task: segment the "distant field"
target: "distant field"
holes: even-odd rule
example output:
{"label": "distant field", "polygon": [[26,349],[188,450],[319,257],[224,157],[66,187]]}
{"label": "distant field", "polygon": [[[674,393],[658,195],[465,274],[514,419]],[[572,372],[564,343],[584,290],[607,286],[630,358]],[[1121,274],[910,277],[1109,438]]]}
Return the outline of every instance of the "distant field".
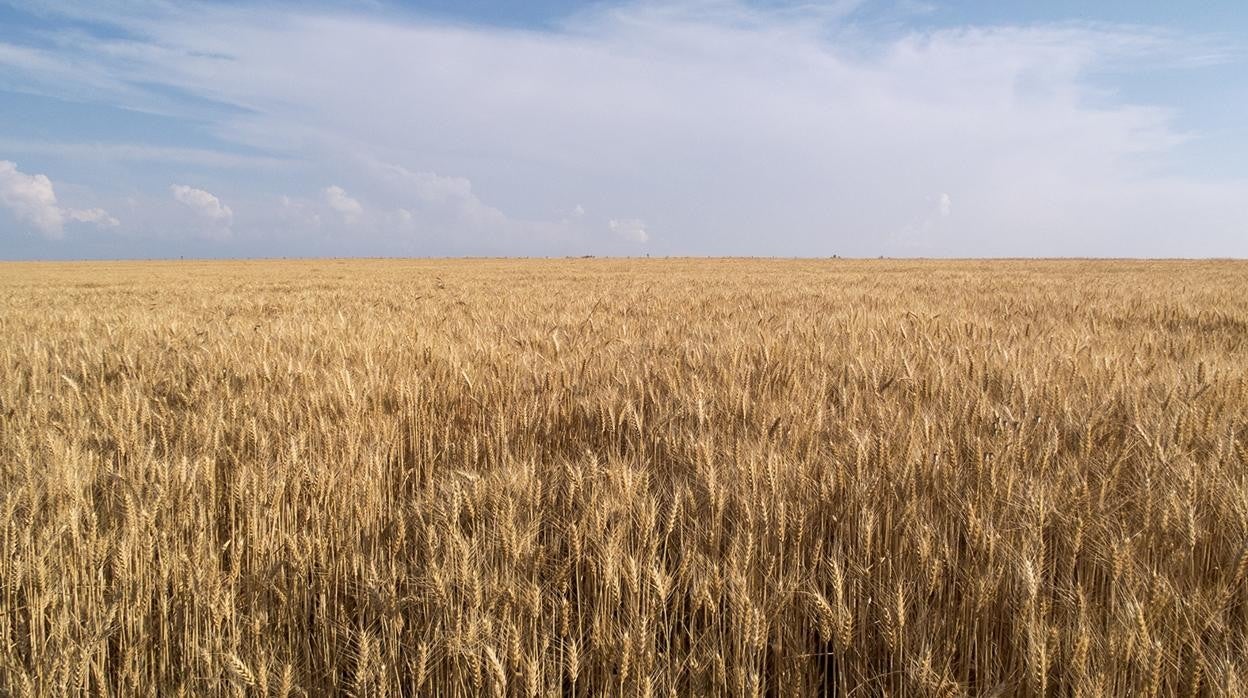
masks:
{"label": "distant field", "polygon": [[0,695],[721,695],[1244,695],[1248,690],[1248,267],[1246,262],[590,260],[542,261],[347,261],[0,264]]}

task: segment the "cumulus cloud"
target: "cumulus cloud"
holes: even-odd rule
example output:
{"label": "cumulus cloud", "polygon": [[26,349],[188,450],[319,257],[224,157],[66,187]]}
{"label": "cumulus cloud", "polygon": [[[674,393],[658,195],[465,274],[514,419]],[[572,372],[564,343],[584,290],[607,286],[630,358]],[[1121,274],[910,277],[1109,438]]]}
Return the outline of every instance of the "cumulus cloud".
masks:
{"label": "cumulus cloud", "polygon": [[322,222],[322,217],[316,209],[316,204],[307,200],[291,197],[283,194],[280,198],[280,205],[278,213],[279,219],[285,222],[294,224],[299,228],[318,228]]}
{"label": "cumulus cloud", "polygon": [[74,209],[67,212],[68,218],[75,221],[87,223],[92,223],[104,227],[116,227],[121,223],[101,207],[83,210]]}
{"label": "cumulus cloud", "polygon": [[62,234],[64,215],[58,206],[52,183],[46,175],[41,174],[29,175],[18,170],[15,163],[8,161],[0,161],[0,202],[20,219],[32,225],[46,236],[58,238]]}
{"label": "cumulus cloud", "polygon": [[398,176],[406,178],[411,185],[413,190],[426,203],[442,203],[453,200],[457,200],[475,205],[480,204],[479,199],[473,194],[470,180],[464,177],[454,177],[444,176],[431,172],[412,172],[396,165],[390,166]]}
{"label": "cumulus cloud", "polygon": [[567,217],[555,221],[514,216],[484,201],[476,192],[473,182],[466,177],[445,175],[427,170],[414,170],[395,163],[365,157],[359,176],[370,181],[377,190],[376,196],[396,206],[394,213],[372,219],[377,225],[420,235],[418,251],[427,254],[433,245],[445,249],[453,244],[457,252],[473,254],[534,254],[566,252],[575,244],[583,248],[585,242],[578,239],[580,225]]}
{"label": "cumulus cloud", "polygon": [[174,198],[207,220],[223,224],[228,227],[232,221],[233,213],[230,207],[222,203],[218,197],[207,191],[186,185],[174,184],[169,188]]}
{"label": "cumulus cloud", "polygon": [[95,224],[101,227],[113,227],[119,225],[119,221],[102,209],[96,208],[85,210],[63,208],[59,206],[51,180],[44,174],[27,174],[20,171],[13,161],[0,161],[0,205],[8,209],[20,220],[29,224],[48,238],[61,238],[64,233],[64,225],[67,220]]}
{"label": "cumulus cloud", "polygon": [[934,245],[934,240],[946,225],[945,221],[952,213],[952,196],[943,192],[937,195],[925,197],[923,206],[917,210],[914,217],[888,238],[890,245],[898,254],[933,254],[938,252]]}
{"label": "cumulus cloud", "polygon": [[446,176],[430,171],[413,171],[401,165],[374,160],[369,165],[372,174],[395,195],[404,201],[410,200],[428,210],[441,210],[451,213],[467,225],[503,227],[508,224],[508,218],[502,211],[485,203],[474,193],[471,181],[464,177]]}
{"label": "cumulus cloud", "polygon": [[363,207],[359,201],[348,195],[344,189],[336,185],[332,185],[323,190],[324,197],[328,205],[335,211],[341,214],[348,219],[357,216],[363,212]]}
{"label": "cumulus cloud", "polygon": [[608,225],[612,233],[618,237],[631,242],[640,243],[645,243],[649,241],[650,237],[645,224],[642,220],[636,219],[613,219],[609,221]]}

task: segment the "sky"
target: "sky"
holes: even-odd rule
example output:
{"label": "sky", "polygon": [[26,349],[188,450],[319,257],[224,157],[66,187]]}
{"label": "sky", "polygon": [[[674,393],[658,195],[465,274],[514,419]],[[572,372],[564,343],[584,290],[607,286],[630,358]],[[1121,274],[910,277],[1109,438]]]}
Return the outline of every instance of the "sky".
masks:
{"label": "sky", "polygon": [[630,2],[427,0],[420,2],[166,2],[162,0],[0,0],[0,259],[388,256],[704,255],[894,257],[1248,257],[1248,15],[1241,2],[840,0],[823,3],[721,0]]}

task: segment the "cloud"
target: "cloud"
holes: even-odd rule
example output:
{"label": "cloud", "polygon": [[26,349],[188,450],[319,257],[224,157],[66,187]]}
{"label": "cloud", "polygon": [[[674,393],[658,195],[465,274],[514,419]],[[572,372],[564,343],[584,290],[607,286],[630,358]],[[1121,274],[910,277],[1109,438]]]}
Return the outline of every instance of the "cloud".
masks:
{"label": "cloud", "polygon": [[345,217],[349,219],[359,215],[363,212],[363,207],[359,201],[349,196],[341,187],[334,185],[328,187],[323,190],[323,194],[326,201],[331,208]]}
{"label": "cloud", "polygon": [[474,193],[471,181],[465,177],[445,176],[431,171],[412,171],[401,165],[373,160],[369,165],[372,174],[403,202],[410,201],[428,211],[439,210],[458,219],[460,223],[473,226],[493,226],[498,229],[511,225],[508,218],[502,211],[486,204]]}
{"label": "cloud", "polygon": [[952,214],[952,196],[943,192],[938,195],[925,197],[923,207],[900,230],[889,237],[890,246],[901,254],[931,254],[935,252],[934,241],[943,230],[944,220]]}
{"label": "cloud", "polygon": [[[664,254],[893,254],[914,249],[899,231],[918,231],[928,255],[1248,255],[1248,175],[1194,175],[1185,148],[1201,135],[1177,127],[1178,107],[1129,100],[1116,84],[1162,64],[1194,66],[1216,55],[1202,40],[1138,26],[1047,24],[944,27],[857,22],[853,2],[826,13],[801,7],[774,12],[735,2],[600,5],[540,31],[450,24],[403,16],[285,5],[254,9],[209,5],[158,5],[144,15],[95,13],[90,20],[115,23],[120,33],[58,35],[55,51],[10,47],[0,60],[26,89],[94,98],[200,122],[241,152],[266,154],[290,165],[282,190],[312,192],[326,180],[339,183],[316,198],[325,229],[351,224],[353,251],[363,254],[398,240],[418,240],[420,253],[612,250],[650,234],[640,220],[662,221],[663,234],[648,242]],[[638,219],[559,215],[572,200],[590,211],[626,211]],[[300,215],[281,218],[295,244],[310,227]],[[256,192],[270,211],[276,192]],[[204,116],[203,104],[225,105]]]}
{"label": "cloud", "polygon": [[170,188],[174,198],[194,211],[200,216],[208,220],[221,223],[228,227],[232,223],[233,212],[229,206],[225,205],[214,195],[207,191],[180,184],[173,184]]}
{"label": "cloud", "polygon": [[638,219],[625,219],[621,220],[613,219],[609,221],[608,225],[612,233],[620,238],[631,242],[640,243],[647,243],[650,238],[644,222]]}
{"label": "cloud", "polygon": [[28,222],[48,237],[60,237],[63,232],[64,214],[58,206],[52,183],[47,176],[42,174],[30,175],[20,172],[15,163],[8,161],[0,161],[0,204],[11,210],[19,219]]}
{"label": "cloud", "polygon": [[280,167],[289,167],[291,163],[286,159],[269,156],[239,153],[202,148],[156,146],[137,143],[98,143],[56,142],[26,139],[0,138],[0,151],[62,157],[79,161],[90,160],[117,163],[125,162],[178,164],[210,168],[259,169],[276,169]]}
{"label": "cloud", "polygon": [[102,208],[93,208],[91,209],[81,210],[75,209],[67,211],[67,217],[75,221],[87,223],[92,223],[104,227],[116,227],[121,223]]}
{"label": "cloud", "polygon": [[314,203],[284,195],[279,198],[281,203],[278,215],[282,221],[295,224],[300,228],[318,228],[322,222],[322,218]]}
{"label": "cloud", "polygon": [[116,227],[120,222],[101,208],[84,210],[60,208],[51,180],[44,174],[29,175],[18,170],[16,163],[0,159],[0,205],[8,209],[19,219],[31,225],[46,237],[55,239],[63,237],[66,220],[96,224],[102,227]]}
{"label": "cloud", "polygon": [[444,175],[436,172],[413,170],[398,164],[364,157],[360,177],[370,182],[377,191],[376,196],[395,205],[395,213],[374,220],[376,227],[394,229],[409,236],[414,253],[429,253],[430,249],[451,249],[464,254],[541,254],[565,252],[592,244],[582,239],[587,226],[565,216],[555,220],[510,215],[499,208],[485,202],[476,192],[473,182],[465,177]]}

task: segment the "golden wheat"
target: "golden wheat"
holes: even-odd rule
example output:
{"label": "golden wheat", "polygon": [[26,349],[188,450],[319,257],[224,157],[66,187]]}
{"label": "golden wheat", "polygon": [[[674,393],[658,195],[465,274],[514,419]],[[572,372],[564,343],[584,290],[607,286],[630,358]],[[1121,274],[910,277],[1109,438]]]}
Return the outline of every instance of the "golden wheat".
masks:
{"label": "golden wheat", "polygon": [[1234,262],[962,262],[683,260],[467,261],[0,264],[0,695],[917,695],[1221,695],[1241,690],[1248,676],[1248,265]]}

